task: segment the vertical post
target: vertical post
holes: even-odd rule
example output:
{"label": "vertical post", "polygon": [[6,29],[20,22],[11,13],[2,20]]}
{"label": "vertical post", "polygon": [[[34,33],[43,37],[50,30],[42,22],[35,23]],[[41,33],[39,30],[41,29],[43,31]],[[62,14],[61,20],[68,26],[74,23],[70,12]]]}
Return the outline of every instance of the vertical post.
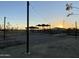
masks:
{"label": "vertical post", "polygon": [[75,39],[77,39],[77,21],[75,21]]}
{"label": "vertical post", "polygon": [[29,1],[27,1],[27,39],[26,43],[27,43],[26,47],[27,51],[26,51],[28,55],[29,53]]}
{"label": "vertical post", "polygon": [[5,39],[5,35],[6,27],[5,29],[6,23],[6,17],[4,17],[4,41]]}
{"label": "vertical post", "polygon": [[65,20],[63,18],[63,29],[64,27]]}

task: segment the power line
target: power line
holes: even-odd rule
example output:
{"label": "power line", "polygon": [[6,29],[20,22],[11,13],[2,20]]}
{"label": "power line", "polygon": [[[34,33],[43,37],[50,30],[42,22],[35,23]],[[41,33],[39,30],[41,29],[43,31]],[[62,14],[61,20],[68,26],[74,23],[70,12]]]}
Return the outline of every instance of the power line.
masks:
{"label": "power line", "polygon": [[46,21],[46,18],[41,15],[41,14],[36,11],[38,10],[34,10],[36,9],[30,4],[30,8],[31,7],[33,12],[44,20]]}

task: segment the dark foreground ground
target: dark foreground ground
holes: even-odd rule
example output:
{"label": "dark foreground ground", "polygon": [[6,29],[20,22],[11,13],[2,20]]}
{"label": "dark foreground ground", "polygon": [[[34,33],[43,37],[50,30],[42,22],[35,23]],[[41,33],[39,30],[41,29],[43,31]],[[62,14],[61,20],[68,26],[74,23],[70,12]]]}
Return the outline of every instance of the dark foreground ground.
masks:
{"label": "dark foreground ground", "polygon": [[[30,54],[27,54],[26,51],[26,43],[25,45],[26,37],[26,33],[24,32],[12,32],[14,33],[10,32],[12,33],[8,33],[6,37],[7,37],[5,41],[6,42],[7,40],[8,43],[3,43],[4,41],[1,33],[0,36],[0,46],[2,45],[3,46],[8,46],[6,47],[4,48],[0,47],[0,53],[0,57],[16,57],[20,58],[23,57],[21,58],[26,57],[30,57],[30,58],[32,57],[37,58],[35,57],[40,58],[60,58],[64,57],[62,58],[77,57],[78,59],[79,55],[79,38],[78,36],[76,40],[74,36],[70,36],[63,33],[61,34],[51,34],[37,33],[30,33],[29,37],[30,35]],[[18,46],[16,43],[20,42]],[[15,45],[11,46],[10,45],[14,44]],[[9,46],[6,45],[8,44]],[[8,42],[9,41],[11,42]]]}

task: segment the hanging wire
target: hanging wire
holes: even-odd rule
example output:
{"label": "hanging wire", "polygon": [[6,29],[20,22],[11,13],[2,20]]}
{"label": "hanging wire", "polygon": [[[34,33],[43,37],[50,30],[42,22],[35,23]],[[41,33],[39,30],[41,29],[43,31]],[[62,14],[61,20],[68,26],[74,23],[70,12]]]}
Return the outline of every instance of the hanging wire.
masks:
{"label": "hanging wire", "polygon": [[71,8],[79,9],[78,7],[73,7]]}
{"label": "hanging wire", "polygon": [[30,3],[30,6],[34,13],[40,17],[42,17],[40,18],[46,21],[46,18],[42,16],[39,12],[38,13],[36,9],[35,11],[35,9]]}

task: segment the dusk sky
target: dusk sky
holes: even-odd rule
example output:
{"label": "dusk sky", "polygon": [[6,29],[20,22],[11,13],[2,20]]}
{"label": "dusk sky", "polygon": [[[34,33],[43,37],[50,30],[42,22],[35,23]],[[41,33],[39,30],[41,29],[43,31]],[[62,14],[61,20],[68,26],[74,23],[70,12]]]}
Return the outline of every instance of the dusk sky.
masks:
{"label": "dusk sky", "polygon": [[[63,25],[62,24],[64,19],[65,21],[64,27],[68,28],[69,27],[74,27],[74,21],[77,20],[78,22],[79,16],[79,15],[73,15],[69,17],[65,17],[67,16],[67,11],[65,10],[66,8],[67,1],[49,1],[45,2],[47,1],[44,1],[40,2],[30,2],[30,25],[34,25],[44,23],[53,25],[51,26],[54,27],[62,27]],[[77,0],[76,2],[72,2],[72,6],[77,7],[79,6],[79,2]],[[75,14],[79,14],[79,11],[78,13],[79,9],[73,9],[73,11]]]}
{"label": "dusk sky", "polygon": [[[5,2],[0,1],[0,23],[3,23],[3,17],[6,16],[7,18],[7,22],[10,22],[11,25],[16,27],[17,24],[20,28],[24,28],[26,26],[27,22],[27,16],[26,18],[27,14],[27,10],[26,3],[28,2],[24,1],[13,1],[15,2],[11,1],[3,1]],[[2,18],[2,19],[1,20],[1,18]]]}
{"label": "dusk sky", "polygon": [[[39,1],[41,2],[37,1],[39,2],[34,1],[30,1],[30,21],[29,19],[30,23],[29,22],[30,26],[34,26],[32,25],[36,26],[35,25],[44,23],[47,24],[51,24],[52,26],[53,27],[58,26],[62,27],[62,22],[63,24],[62,20],[65,20],[65,25],[63,26],[68,27],[73,27],[74,25],[74,21],[77,20],[78,22],[79,16],[79,15],[73,15],[69,17],[65,17],[67,16],[67,13],[65,9],[66,8],[65,4],[66,6],[67,1],[49,1],[51,2],[47,1]],[[11,1],[12,2],[6,1],[8,2],[4,1],[5,2],[0,1],[0,22],[2,25],[3,21],[3,17],[6,16],[7,18],[7,22],[10,22],[11,25],[14,26],[17,24],[20,28],[25,28],[27,23],[27,16],[26,18],[27,14],[27,10],[26,3],[28,2],[24,1],[13,1],[15,2]],[[79,7],[77,6],[79,6],[79,2],[72,2],[73,6]],[[77,10],[78,9],[73,9],[73,11],[75,14],[79,14],[79,9]]]}

